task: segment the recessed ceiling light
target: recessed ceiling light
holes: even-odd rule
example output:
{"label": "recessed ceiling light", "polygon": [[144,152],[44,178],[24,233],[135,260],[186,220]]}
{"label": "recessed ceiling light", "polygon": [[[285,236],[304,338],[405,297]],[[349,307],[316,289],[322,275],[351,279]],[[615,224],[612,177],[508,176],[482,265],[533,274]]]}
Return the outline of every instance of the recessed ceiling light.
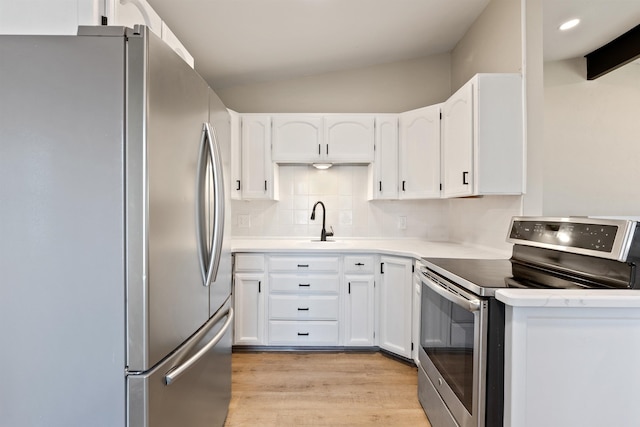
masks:
{"label": "recessed ceiling light", "polygon": [[565,31],[575,27],[576,26],[580,23],[580,19],[572,19],[568,21],[567,21],[561,25],[560,25],[559,29],[563,31]]}

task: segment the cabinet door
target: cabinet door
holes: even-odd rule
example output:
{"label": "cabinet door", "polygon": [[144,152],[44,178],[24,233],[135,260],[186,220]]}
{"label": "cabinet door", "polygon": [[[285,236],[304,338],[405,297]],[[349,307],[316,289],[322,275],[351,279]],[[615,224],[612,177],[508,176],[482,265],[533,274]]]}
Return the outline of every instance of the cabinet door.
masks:
{"label": "cabinet door", "polygon": [[230,116],[231,138],[230,150],[231,148],[231,160],[230,173],[231,177],[230,190],[230,197],[234,200],[241,200],[242,198],[241,186],[242,178],[242,160],[241,137],[241,120],[240,115],[236,112],[228,109]]}
{"label": "cabinet door", "polygon": [[444,103],[443,110],[442,130],[443,170],[443,197],[449,197],[465,196],[473,194],[473,181],[474,177],[473,164],[473,83],[469,82],[455,93]]}
{"label": "cabinet door", "polygon": [[374,116],[326,116],[324,120],[325,152],[326,160],[335,163],[371,163],[374,159]]}
{"label": "cabinet door", "polygon": [[412,328],[411,330],[412,316],[412,259],[382,256],[380,268],[379,321],[379,347],[401,356],[411,359]]}
{"label": "cabinet door", "polygon": [[265,295],[266,291],[264,277],[264,273],[235,273],[234,278],[235,285],[234,292],[235,320],[234,327],[234,343],[238,345],[265,345]]}
{"label": "cabinet door", "polygon": [[345,341],[344,346],[374,346],[374,275],[345,275],[345,289],[346,293],[345,298]]}
{"label": "cabinet door", "polygon": [[269,116],[242,116],[242,135],[242,171],[241,190],[243,199],[268,199],[273,198],[274,191],[272,179],[272,165],[270,153],[271,145],[271,120]]}
{"label": "cabinet door", "polygon": [[375,130],[375,159],[374,164],[370,165],[370,171],[374,171],[370,178],[370,184],[369,199],[379,200],[388,199],[398,199],[398,118],[395,114],[391,116],[377,116]]}
{"label": "cabinet door", "polygon": [[415,363],[418,364],[418,353],[420,345],[421,306],[421,278],[420,274],[417,270],[413,276],[413,302],[412,325],[412,342],[416,344],[412,350],[412,357]]}
{"label": "cabinet door", "polygon": [[272,158],[274,162],[287,163],[309,163],[319,161],[322,155],[324,147],[322,120],[321,117],[302,115],[289,115],[285,116],[273,116],[273,141]]}
{"label": "cabinet door", "polygon": [[399,199],[417,199],[440,198],[440,104],[402,113],[399,118],[399,142],[400,168]]}

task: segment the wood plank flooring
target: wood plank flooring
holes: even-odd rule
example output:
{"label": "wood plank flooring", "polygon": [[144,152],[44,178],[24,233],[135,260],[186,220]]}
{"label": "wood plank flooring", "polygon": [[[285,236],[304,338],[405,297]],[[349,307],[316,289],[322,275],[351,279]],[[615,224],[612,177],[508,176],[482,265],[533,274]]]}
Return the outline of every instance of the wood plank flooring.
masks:
{"label": "wood plank flooring", "polygon": [[232,397],[225,427],[252,426],[398,426],[431,427],[417,399],[417,368],[391,358],[380,353],[313,353],[285,352],[247,353],[233,353],[232,364]]}

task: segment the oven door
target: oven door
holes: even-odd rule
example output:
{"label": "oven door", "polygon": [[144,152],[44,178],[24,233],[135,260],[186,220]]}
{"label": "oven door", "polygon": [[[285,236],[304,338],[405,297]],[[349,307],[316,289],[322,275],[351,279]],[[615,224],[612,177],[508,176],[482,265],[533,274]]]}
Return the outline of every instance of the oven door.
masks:
{"label": "oven door", "polygon": [[[425,409],[434,408],[434,420],[429,419],[435,427],[439,424],[448,426],[455,425],[465,427],[485,425],[484,409],[485,401],[486,370],[487,302],[468,292],[429,273],[423,273],[421,291],[421,330],[420,335],[419,362],[429,382],[430,402],[423,402],[426,393],[422,392],[421,401]],[[426,384],[422,384],[423,390]]]}

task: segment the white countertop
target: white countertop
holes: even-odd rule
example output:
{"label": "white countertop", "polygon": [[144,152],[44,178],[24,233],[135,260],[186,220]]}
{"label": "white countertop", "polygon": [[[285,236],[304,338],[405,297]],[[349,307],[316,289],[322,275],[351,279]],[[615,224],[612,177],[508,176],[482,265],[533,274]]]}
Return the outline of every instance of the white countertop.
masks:
{"label": "white countertop", "polygon": [[[418,239],[338,239],[326,242],[313,241],[309,238],[304,239],[282,238],[239,238],[231,240],[232,252],[289,253],[366,253],[401,256],[419,259],[424,257],[497,259],[508,259],[511,255],[510,251],[502,251],[490,248],[447,242],[437,242]],[[496,299],[511,307],[582,308],[640,308],[640,291],[616,290],[505,289],[496,290]]]}
{"label": "white countertop", "polygon": [[524,307],[555,308],[640,308],[640,290],[574,290],[552,289],[502,289],[495,292],[496,299],[504,303],[508,306],[526,308]]}
{"label": "white countertop", "polygon": [[231,242],[232,252],[297,253],[370,253],[411,257],[419,259],[423,257],[506,259],[510,257],[510,251],[501,251],[489,248],[448,242],[437,242],[415,239],[338,239],[334,241],[320,242],[309,239],[263,238],[247,238],[237,239],[233,238]]}

